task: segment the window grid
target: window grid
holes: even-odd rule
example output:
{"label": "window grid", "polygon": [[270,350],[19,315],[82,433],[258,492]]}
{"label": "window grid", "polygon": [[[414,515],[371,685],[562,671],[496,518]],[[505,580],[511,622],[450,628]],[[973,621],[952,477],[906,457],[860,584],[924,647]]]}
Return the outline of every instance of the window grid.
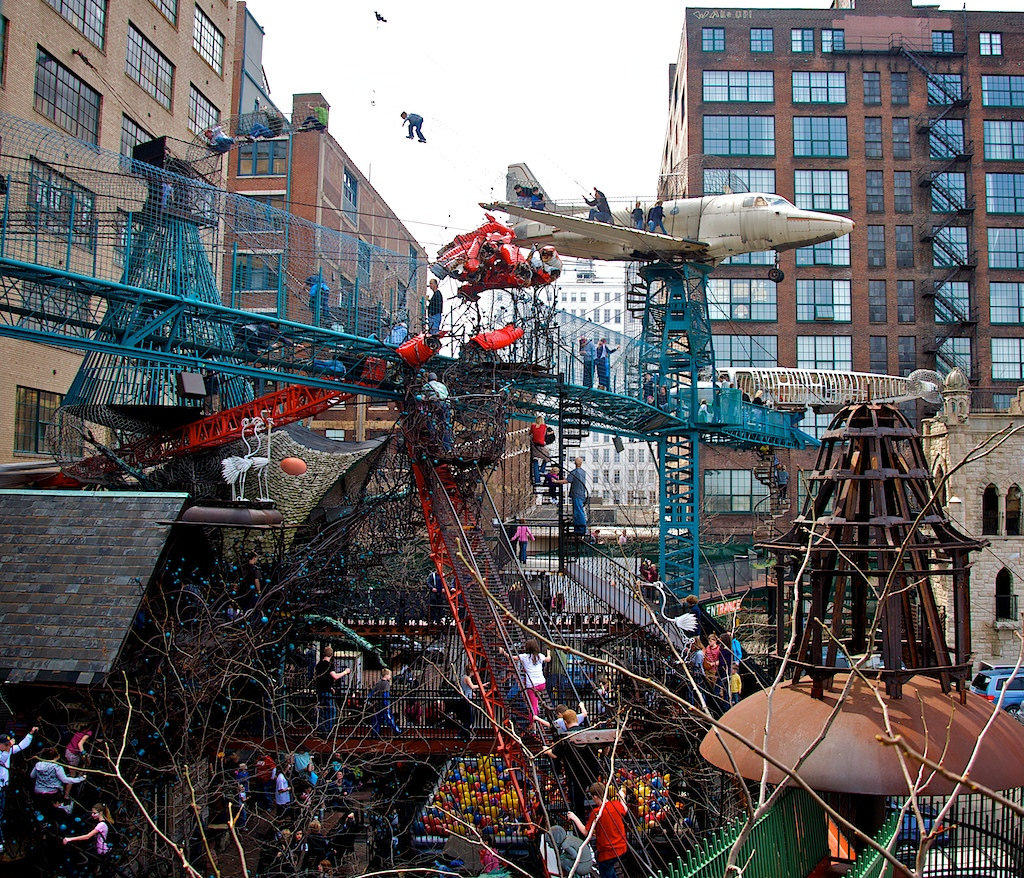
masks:
{"label": "window grid", "polygon": [[808,72],[794,71],[792,75],[792,94],[794,103],[817,103],[840,104],[846,103],[846,74],[841,72]]}
{"label": "window grid", "polygon": [[715,357],[717,365],[723,367],[776,367],[778,363],[778,338],[774,335],[721,335],[715,334]]}
{"label": "window grid", "polygon": [[343,208],[344,214],[348,220],[354,224],[358,224],[358,179],[355,175],[349,168],[345,168],[343,174]]}
{"label": "window grid", "polygon": [[287,174],[288,144],[287,140],[272,140],[243,144],[238,150],[238,176],[280,176]]}
{"label": "window grid", "polygon": [[912,336],[900,336],[898,339],[898,365],[899,375],[905,377],[917,369],[916,337]]}
{"label": "window grid", "polygon": [[1009,106],[1020,107],[1024,106],[1024,76],[990,75],[982,75],[982,106]]}
{"label": "window grid", "polygon": [[932,125],[929,141],[931,158],[936,159],[952,158],[962,154],[964,150],[964,131],[962,119],[943,119],[935,121]]}
{"label": "window grid", "polygon": [[869,280],[868,287],[869,323],[887,323],[887,303],[886,280]]}
{"label": "window grid", "polygon": [[43,454],[49,452],[46,437],[47,427],[53,423],[57,411],[63,400],[64,395],[20,386],[16,386],[16,403],[14,449],[15,453]]}
{"label": "window grid", "polygon": [[234,291],[264,291],[275,290],[279,289],[281,254],[264,254],[238,253],[235,263],[233,286]]}
{"label": "window grid", "polygon": [[166,108],[171,108],[173,90],[174,66],[140,31],[130,24],[128,29],[125,73]]}
{"label": "window grid", "polygon": [[707,511],[711,513],[749,513],[757,511],[767,502],[769,495],[768,487],[755,478],[750,470],[706,470],[704,474],[704,501]]}
{"label": "window grid", "polygon": [[705,70],[703,74],[703,86],[702,97],[705,102],[727,101],[734,102],[764,102],[769,103],[774,101],[773,73],[769,71],[711,71]]}
{"label": "window grid", "polygon": [[137,144],[149,141],[154,139],[150,133],[136,123],[129,117],[123,114],[122,118],[120,150],[121,154],[130,157],[133,149]]}
{"label": "window grid", "polygon": [[793,53],[813,53],[814,49],[814,29],[791,29],[791,49]]}
{"label": "window grid", "polygon": [[772,28],[750,28],[750,51],[759,53],[766,52],[770,53],[774,51],[774,37]]}
{"label": "window grid", "polygon": [[847,117],[793,117],[794,145],[794,155],[801,157],[812,156],[835,157],[844,157],[848,156],[847,145]]}
{"label": "window grid", "polygon": [[966,175],[962,172],[946,172],[935,175],[931,192],[931,211],[937,213],[947,213],[958,210],[965,206],[967,197],[966,188]]}
{"label": "window grid", "polygon": [[910,159],[910,135],[909,118],[903,117],[894,117],[892,120],[892,133],[893,159]]}
{"label": "window grid", "polygon": [[776,193],[775,171],[771,169],[753,169],[731,168],[729,169],[705,169],[703,173],[703,191],[705,195],[723,194],[727,186],[732,191],[745,191],[771,193]]}
{"label": "window grid", "polygon": [[869,225],[867,229],[867,263],[869,267],[885,267],[885,227],[882,225]]}
{"label": "window grid", "polygon": [[797,336],[797,368],[852,371],[852,338],[848,336]]}
{"label": "window grid", "polygon": [[985,120],[983,124],[984,128],[984,159],[989,160],[1024,160],[1024,121]]}
{"label": "window grid", "polygon": [[825,53],[840,52],[845,50],[845,31],[841,29],[822,29],[821,34],[821,51]]}
{"label": "window grid", "polygon": [[777,306],[776,285],[767,279],[744,279],[712,278],[708,288],[708,307],[710,320],[757,321],[777,321]]}
{"label": "window grid", "polygon": [[928,77],[927,90],[928,105],[948,105],[962,98],[962,78],[960,74],[933,74]]}
{"label": "window grid", "polygon": [[729,116],[705,115],[703,123],[704,153],[715,155],[760,155],[771,156],[775,154],[774,137],[774,116]]}
{"label": "window grid", "polygon": [[100,95],[40,47],[37,52],[37,58],[34,91],[34,105],[36,110],[72,135],[96,145],[98,141],[99,125]]}
{"label": "window grid", "polygon": [[173,24],[177,24],[177,0],[151,0],[154,6]]}
{"label": "window grid", "polygon": [[952,281],[942,284],[936,291],[936,296],[934,302],[934,318],[936,324],[957,323],[970,314],[970,285],[964,281]]}
{"label": "window grid", "polygon": [[982,56],[997,56],[1002,55],[1002,50],[1001,33],[997,32],[981,32],[979,35],[979,51]]}
{"label": "window grid", "polygon": [[893,205],[896,213],[908,213],[913,211],[913,188],[911,171],[894,171]]}
{"label": "window grid", "polygon": [[865,208],[868,213],[880,213],[884,212],[884,175],[883,171],[870,170],[866,171]]}
{"label": "window grid", "polygon": [[988,239],[989,267],[996,269],[1024,269],[1024,228],[988,228]]}
{"label": "window grid", "polygon": [[189,119],[189,126],[195,133],[199,133],[217,124],[220,120],[220,110],[196,88],[194,84],[190,84]]}
{"label": "window grid", "polygon": [[1017,214],[1024,213],[1024,174],[986,173],[986,211],[991,214]]}
{"label": "window grid", "polygon": [[962,265],[968,262],[968,231],[966,227],[946,227],[936,231],[936,235],[933,245],[933,267],[950,267],[956,265]]}
{"label": "window grid", "polygon": [[107,10],[107,0],[45,0],[49,5],[78,30],[91,42],[100,49],[104,49],[105,29],[105,22]]}
{"label": "window grid", "polygon": [[881,105],[881,76],[880,72],[874,71],[863,71],[863,81],[864,105]]}
{"label": "window grid", "polygon": [[952,53],[954,50],[954,35],[952,31],[931,31],[931,38],[932,52],[937,53]]}
{"label": "window grid", "polygon": [[914,252],[914,228],[910,225],[896,225],[894,240],[895,246],[896,268],[913,268],[915,259]]}
{"label": "window grid", "polygon": [[886,336],[869,336],[869,369],[872,373],[879,374],[888,374],[888,357],[887,342],[888,340]]}
{"label": "window grid", "polygon": [[799,208],[828,211],[849,211],[849,184],[847,171],[807,170],[798,170],[794,172],[795,205]]}
{"label": "window grid", "polygon": [[992,379],[997,380],[1020,380],[1024,375],[1024,340],[1017,338],[995,338],[991,338],[992,367]]}
{"label": "window grid", "polygon": [[912,323],[916,322],[916,302],[915,297],[914,282],[910,280],[899,280],[897,283],[897,319],[899,323],[904,324]]}
{"label": "window grid", "polygon": [[750,253],[736,254],[723,260],[721,265],[765,265],[774,266],[778,261],[777,251],[773,250],[767,250],[765,251],[757,251]]}
{"label": "window grid", "polygon": [[706,27],[702,29],[702,51],[707,52],[725,52],[725,28]]}
{"label": "window grid", "polygon": [[220,76],[223,72],[223,64],[225,41],[224,36],[208,16],[197,5],[195,9],[193,44],[195,50]]}
{"label": "window grid", "polygon": [[989,286],[990,306],[990,322],[994,324],[1011,324],[1015,325],[1024,324],[1024,283],[991,282]]}
{"label": "window grid", "polygon": [[[940,344],[937,354],[942,361],[950,368],[958,368],[970,379],[972,371],[971,339],[955,337],[946,339]],[[995,362],[993,362],[993,372],[995,372]]]}
{"label": "window grid", "polygon": [[850,280],[802,280],[798,279],[796,284],[797,298],[796,316],[798,322],[830,321],[835,322],[851,322],[851,303]]}
{"label": "window grid", "polygon": [[903,106],[909,104],[909,74],[906,72],[892,72],[890,76],[890,88],[891,104],[895,106]]}
{"label": "window grid", "polygon": [[872,159],[880,159],[883,157],[882,134],[882,121],[881,117],[866,117],[864,120],[864,136],[865,158]]}
{"label": "window grid", "polygon": [[850,237],[848,236],[796,249],[795,256],[797,266],[819,265],[850,266]]}

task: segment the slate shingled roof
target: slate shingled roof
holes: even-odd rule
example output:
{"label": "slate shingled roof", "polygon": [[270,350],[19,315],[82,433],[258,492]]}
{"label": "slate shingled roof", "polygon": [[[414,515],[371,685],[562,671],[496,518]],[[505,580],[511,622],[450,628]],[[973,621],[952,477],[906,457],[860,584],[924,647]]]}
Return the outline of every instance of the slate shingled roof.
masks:
{"label": "slate shingled roof", "polygon": [[188,495],[147,493],[0,490],[0,679],[10,683],[58,683],[86,685],[103,680],[116,659],[171,530],[168,522],[177,519]]}

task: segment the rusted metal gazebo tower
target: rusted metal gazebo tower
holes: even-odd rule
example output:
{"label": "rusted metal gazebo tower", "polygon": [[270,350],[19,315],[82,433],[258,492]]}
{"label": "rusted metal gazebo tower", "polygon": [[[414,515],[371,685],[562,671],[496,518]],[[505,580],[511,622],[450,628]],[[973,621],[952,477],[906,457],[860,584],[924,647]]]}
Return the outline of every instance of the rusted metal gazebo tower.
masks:
{"label": "rusted metal gazebo tower", "polygon": [[[765,545],[776,557],[776,648],[782,655],[790,638],[786,609],[792,609],[796,640],[794,685],[807,675],[811,682],[811,697],[821,698],[836,676],[838,656],[873,653],[880,647],[882,668],[865,668],[869,676],[881,676],[887,696],[901,698],[903,683],[915,675],[934,677],[946,694],[955,686],[962,698],[970,671],[969,554],[987,544],[959,533],[933,499],[933,485],[916,430],[892,405],[866,403],[847,407],[836,416],[823,438],[804,507],[789,533]],[[950,651],[932,581],[937,575],[950,578],[953,645]],[[792,576],[804,564],[802,576]]]}

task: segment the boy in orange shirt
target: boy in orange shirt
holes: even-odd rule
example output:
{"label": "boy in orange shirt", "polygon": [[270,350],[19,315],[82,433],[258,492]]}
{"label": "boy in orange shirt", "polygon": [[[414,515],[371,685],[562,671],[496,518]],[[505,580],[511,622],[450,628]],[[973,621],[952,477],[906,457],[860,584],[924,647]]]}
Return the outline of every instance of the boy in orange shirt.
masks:
{"label": "boy in orange shirt", "polygon": [[[616,867],[620,865],[620,859],[628,849],[624,820],[627,810],[624,799],[624,790],[619,790],[617,798],[614,785],[598,782],[591,785],[587,791],[595,805],[585,826],[574,812],[570,811],[566,815],[582,836],[586,837],[593,826],[597,862],[600,878],[620,878]],[[609,797],[605,800],[606,789]]]}

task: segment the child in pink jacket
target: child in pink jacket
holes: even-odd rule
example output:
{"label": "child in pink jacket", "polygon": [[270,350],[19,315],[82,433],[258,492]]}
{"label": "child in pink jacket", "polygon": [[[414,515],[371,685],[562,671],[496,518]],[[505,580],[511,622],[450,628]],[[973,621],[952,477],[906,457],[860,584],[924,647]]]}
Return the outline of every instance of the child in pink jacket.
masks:
{"label": "child in pink jacket", "polygon": [[519,545],[519,558],[521,562],[525,564],[527,560],[527,549],[528,543],[534,541],[535,537],[530,529],[525,523],[525,518],[518,518],[518,526],[513,536],[513,541]]}

